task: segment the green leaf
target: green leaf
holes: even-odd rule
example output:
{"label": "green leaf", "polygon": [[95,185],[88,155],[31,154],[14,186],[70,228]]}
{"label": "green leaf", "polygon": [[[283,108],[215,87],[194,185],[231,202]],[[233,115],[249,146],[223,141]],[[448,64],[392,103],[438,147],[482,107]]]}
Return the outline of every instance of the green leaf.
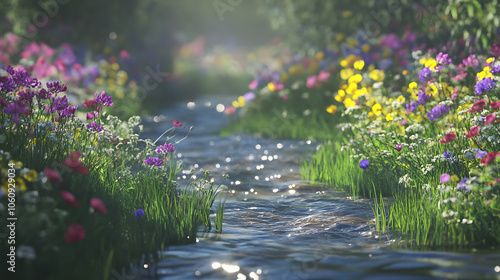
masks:
{"label": "green leaf", "polygon": [[474,7],[471,5],[467,6],[467,8],[469,17],[473,17],[474,13]]}
{"label": "green leaf", "polygon": [[455,6],[452,6],[450,10],[451,12],[451,14],[453,19],[457,19],[457,10]]}

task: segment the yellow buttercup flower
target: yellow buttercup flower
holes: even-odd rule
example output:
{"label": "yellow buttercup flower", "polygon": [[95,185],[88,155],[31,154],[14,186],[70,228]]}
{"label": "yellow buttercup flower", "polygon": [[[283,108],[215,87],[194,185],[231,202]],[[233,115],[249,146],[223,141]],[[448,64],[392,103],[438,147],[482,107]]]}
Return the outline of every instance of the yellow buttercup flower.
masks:
{"label": "yellow buttercup flower", "polygon": [[273,92],[274,92],[276,88],[275,87],[274,83],[270,82],[271,83],[267,83],[269,84],[267,85],[270,91]]}
{"label": "yellow buttercup flower", "polygon": [[380,70],[374,69],[369,73],[369,77],[375,81],[378,82],[382,82],[384,78],[384,70]]}
{"label": "yellow buttercup flower", "polygon": [[331,114],[335,114],[337,110],[337,106],[335,105],[329,105],[331,106],[327,107],[326,111]]}
{"label": "yellow buttercup flower", "polygon": [[368,115],[372,120],[375,120],[376,118],[375,114],[373,112],[369,112]]}
{"label": "yellow buttercup flower", "polygon": [[377,116],[381,114],[381,112],[382,108],[380,104],[377,103],[373,105],[372,108],[372,112]]}
{"label": "yellow buttercup flower", "polygon": [[457,175],[453,175],[449,178],[454,182],[458,182],[460,180],[458,176]]}
{"label": "yellow buttercup flower", "polygon": [[239,96],[241,97],[238,97],[238,102],[240,106],[240,107],[244,107],[245,105],[245,101],[243,96]]}
{"label": "yellow buttercup flower", "polygon": [[318,52],[315,56],[316,59],[318,60],[322,60],[324,57],[324,53],[320,51],[321,52]]}
{"label": "yellow buttercup flower", "polygon": [[487,59],[486,62],[487,63],[489,64],[495,61],[495,58],[493,57],[491,57]]}
{"label": "yellow buttercup flower", "polygon": [[349,85],[345,91],[348,94],[353,94],[356,89],[357,91],[357,85],[356,83],[353,83],[349,84]]}
{"label": "yellow buttercup flower", "polygon": [[370,51],[370,45],[366,44],[361,47],[362,51],[366,53]]}
{"label": "yellow buttercup flower", "polygon": [[234,101],[233,100],[232,105],[234,108],[239,108],[240,106],[239,102],[238,101]]}
{"label": "yellow buttercup flower", "polygon": [[352,107],[356,105],[356,104],[351,98],[347,97],[344,101],[344,104],[346,108]]}
{"label": "yellow buttercup flower", "polygon": [[392,115],[390,114],[392,113],[390,113],[386,115],[386,121],[392,121],[393,119]]}
{"label": "yellow buttercup flower", "polygon": [[352,75],[353,77],[354,71],[354,70],[350,68],[346,68],[348,69],[343,69],[340,71],[340,75],[341,79],[346,80],[348,80]]}
{"label": "yellow buttercup flower", "polygon": [[362,80],[362,76],[359,74],[355,74],[357,75],[354,75],[348,79],[348,83],[350,84],[353,83],[357,84],[361,82]]}
{"label": "yellow buttercup flower", "polygon": [[354,62],[354,68],[357,70],[362,70],[365,64],[366,63],[362,60],[358,60]]}

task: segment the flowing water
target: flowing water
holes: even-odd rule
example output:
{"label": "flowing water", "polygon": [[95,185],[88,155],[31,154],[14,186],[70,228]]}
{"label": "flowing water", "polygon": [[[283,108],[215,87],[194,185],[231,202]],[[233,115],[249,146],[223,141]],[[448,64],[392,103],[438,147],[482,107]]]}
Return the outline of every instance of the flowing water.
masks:
{"label": "flowing water", "polygon": [[[179,173],[178,182],[182,185],[190,176],[190,170],[211,170],[211,175],[227,187],[228,193],[222,233],[200,233],[195,244],[183,246],[173,246],[164,252],[165,258],[158,263],[140,271],[134,271],[142,275],[123,279],[453,279],[500,279],[500,251],[479,252],[474,250],[464,253],[430,252],[418,252],[392,248],[387,238],[380,240],[369,226],[368,219],[374,217],[367,201],[355,201],[329,187],[314,186],[301,180],[299,166],[304,157],[314,152],[319,144],[312,141],[298,141],[265,139],[247,135],[218,136],[219,128],[228,123],[228,117],[216,110],[218,103],[227,104],[229,100],[219,97],[205,97],[190,103],[184,102],[163,111],[160,115],[143,118],[145,136],[154,140],[171,126],[173,120],[179,120],[187,127],[194,126],[188,138],[176,145],[178,158],[184,162],[184,170]],[[176,139],[182,138],[189,129],[180,129]],[[230,180],[222,181],[221,174],[230,174]]]}

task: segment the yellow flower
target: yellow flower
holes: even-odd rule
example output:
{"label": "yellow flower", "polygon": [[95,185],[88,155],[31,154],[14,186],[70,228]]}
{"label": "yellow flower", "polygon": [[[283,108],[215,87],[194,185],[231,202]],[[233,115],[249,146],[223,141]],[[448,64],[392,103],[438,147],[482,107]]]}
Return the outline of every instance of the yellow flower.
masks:
{"label": "yellow flower", "polygon": [[382,108],[380,104],[377,103],[373,105],[372,108],[373,113],[377,116],[381,114],[381,112]]}
{"label": "yellow flower", "polygon": [[483,71],[477,73],[477,77],[479,81],[484,79],[487,78],[493,77],[493,74],[491,72],[491,68],[488,66],[486,66],[483,70]]}
{"label": "yellow flower", "polygon": [[233,100],[232,105],[234,108],[239,108],[240,106],[239,102],[238,101],[234,101]]}
{"label": "yellow flower", "polygon": [[345,91],[348,94],[352,94],[357,88],[357,84],[355,83],[351,83]]}
{"label": "yellow flower", "polygon": [[386,115],[386,121],[392,121],[393,119],[392,115],[390,114],[392,113],[390,113]]}
{"label": "yellow flower", "polygon": [[457,175],[453,175],[449,178],[454,182],[458,182],[460,180],[458,176]]}
{"label": "yellow flower", "polygon": [[34,182],[37,179],[38,175],[36,171],[35,170],[31,170],[23,176],[26,180],[30,182]]}
{"label": "yellow flower", "polygon": [[348,18],[348,17],[352,16],[352,12],[348,10],[344,10],[342,13],[342,17],[344,18]]}
{"label": "yellow flower", "polygon": [[350,68],[346,68],[348,69],[342,69],[340,72],[341,79],[346,80],[347,80],[354,74],[354,70]]}
{"label": "yellow flower", "polygon": [[271,83],[267,83],[269,84],[267,85],[270,91],[273,92],[275,91],[275,87],[274,83],[270,82]]}
{"label": "yellow flower", "polygon": [[349,39],[347,42],[347,43],[351,49],[356,47],[358,45],[358,41],[354,39]]}
{"label": "yellow flower", "polygon": [[366,44],[361,47],[362,51],[366,53],[370,51],[370,45]]}
{"label": "yellow flower", "polygon": [[376,117],[374,113],[373,112],[369,112],[368,114],[371,119],[374,120],[376,119]]}
{"label": "yellow flower", "polygon": [[362,70],[365,64],[366,63],[362,60],[358,60],[354,62],[354,68],[357,70]]}
{"label": "yellow flower", "polygon": [[119,64],[117,63],[113,63],[112,65],[112,69],[116,71],[120,70],[119,69]]}
{"label": "yellow flower", "polygon": [[369,73],[369,77],[375,81],[378,82],[382,82],[384,78],[384,70],[380,70],[374,69]]}
{"label": "yellow flower", "polygon": [[362,76],[359,74],[357,74],[353,76],[348,79],[348,83],[350,84],[354,83],[357,84],[361,82],[362,80]]}
{"label": "yellow flower", "polygon": [[320,51],[321,52],[318,52],[315,56],[316,59],[318,60],[322,60],[324,57],[324,53]]}
{"label": "yellow flower", "polygon": [[406,101],[405,97],[403,95],[399,95],[396,100],[397,102],[402,103]]}
{"label": "yellow flower", "polygon": [[406,70],[402,71],[402,74],[406,76],[409,72],[409,70]]}
{"label": "yellow flower", "polygon": [[244,107],[245,105],[245,101],[243,96],[239,96],[241,97],[238,97],[238,102],[240,106],[240,107]]}
{"label": "yellow flower", "polygon": [[287,73],[282,73],[280,80],[282,83],[287,81],[289,77]]}
{"label": "yellow flower", "polygon": [[16,189],[18,189],[24,192],[25,191],[27,190],[26,184],[25,184],[24,180],[23,180],[20,178],[15,178],[15,181]]}
{"label": "yellow flower", "polygon": [[438,90],[435,84],[433,83],[431,83],[427,88],[426,93],[432,95],[432,97],[433,97],[437,96],[438,92]]}
{"label": "yellow flower", "polygon": [[351,98],[347,97],[344,101],[344,104],[346,108],[352,107],[356,105],[356,104]]}
{"label": "yellow flower", "polygon": [[424,66],[427,67],[432,70],[435,70],[435,68],[437,65],[437,61],[434,59],[430,58],[425,62]]}
{"label": "yellow flower", "polygon": [[343,33],[339,33],[336,37],[336,41],[338,42],[342,42],[345,38],[345,35]]}
{"label": "yellow flower", "polygon": [[495,58],[493,57],[491,57],[487,59],[486,62],[487,63],[489,64],[493,62],[494,60],[495,62]]}
{"label": "yellow flower", "polygon": [[338,95],[336,95],[334,99],[339,102],[342,102],[344,99],[345,94],[344,96]]}
{"label": "yellow flower", "polygon": [[348,63],[347,59],[343,59],[342,61],[341,59],[340,65],[343,67],[347,67],[349,62]]}
{"label": "yellow flower", "polygon": [[337,110],[337,106],[335,105],[329,105],[331,106],[327,107],[326,111],[331,114],[335,114]]}

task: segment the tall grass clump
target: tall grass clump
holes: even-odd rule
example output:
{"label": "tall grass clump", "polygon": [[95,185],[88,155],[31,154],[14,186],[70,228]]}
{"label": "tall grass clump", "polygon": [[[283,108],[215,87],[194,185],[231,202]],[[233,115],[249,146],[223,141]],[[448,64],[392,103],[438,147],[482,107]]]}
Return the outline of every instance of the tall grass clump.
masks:
{"label": "tall grass clump", "polygon": [[[106,108],[114,105],[112,98],[104,92],[94,94],[95,98],[82,103],[83,109],[69,105],[66,85],[59,82],[42,83],[23,70],[15,70],[8,65],[5,76],[0,76],[0,165],[1,169],[0,190],[0,219],[15,218],[15,237],[11,238],[12,242],[1,242],[0,247],[3,252],[12,252],[15,257],[2,255],[2,262],[14,260],[10,266],[16,272],[12,273],[6,269],[1,273],[19,279],[110,279],[115,271],[128,270],[131,266],[158,260],[163,249],[172,244],[194,243],[201,226],[206,232],[211,229],[210,210],[221,190],[209,180],[209,174],[187,186],[179,186],[174,180],[182,163],[175,160],[175,145],[168,140],[160,146],[150,140],[139,140],[139,134],[142,130],[139,117],[132,117],[127,122],[106,114]],[[171,131],[183,125],[176,121]],[[221,221],[216,225],[221,231]]]}

